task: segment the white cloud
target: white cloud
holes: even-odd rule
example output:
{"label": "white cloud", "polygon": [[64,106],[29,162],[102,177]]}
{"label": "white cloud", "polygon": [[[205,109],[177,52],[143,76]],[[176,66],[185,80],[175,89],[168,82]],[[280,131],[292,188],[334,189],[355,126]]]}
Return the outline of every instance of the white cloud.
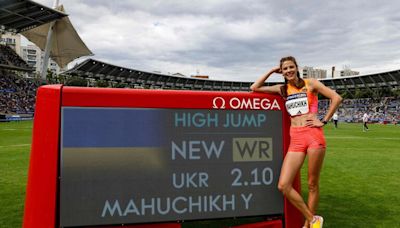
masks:
{"label": "white cloud", "polygon": [[[329,72],[332,65],[339,69],[345,65],[364,73],[400,68],[400,30],[399,3],[395,1],[383,0],[379,2],[355,0],[344,3],[336,1],[322,2],[307,0],[299,2],[290,0],[274,1],[252,0],[247,1],[237,0],[219,0],[187,1],[181,0],[125,1],[93,0],[89,1],[77,0],[61,1],[82,38],[98,59],[114,64],[148,71],[177,72],[189,75],[197,70],[209,75],[213,79],[222,80],[253,81],[272,67],[278,64],[280,58],[287,55],[292,55],[296,57],[300,65],[326,68]],[[35,0],[45,5],[52,6],[53,0]]]}

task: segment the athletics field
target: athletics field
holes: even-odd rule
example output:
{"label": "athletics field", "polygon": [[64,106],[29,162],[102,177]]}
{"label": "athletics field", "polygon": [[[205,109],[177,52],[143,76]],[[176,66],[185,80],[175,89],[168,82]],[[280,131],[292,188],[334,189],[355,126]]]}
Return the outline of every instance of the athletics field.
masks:
{"label": "athletics field", "polygon": [[[325,217],[324,228],[358,227],[362,228],[389,227],[400,227],[400,175],[400,126],[371,124],[369,132],[363,132],[361,124],[349,124],[339,123],[339,129],[334,129],[331,123],[325,126],[325,131],[328,147],[323,170],[321,174],[321,181],[320,185],[321,196],[318,214]],[[0,228],[7,228],[21,227],[22,222],[30,148],[32,129],[32,121],[20,122],[0,123]],[[199,222],[184,223],[184,227],[227,227],[231,225],[241,223],[240,221],[226,220],[218,220],[210,222]],[[306,169],[302,168],[303,187],[306,191]]]}

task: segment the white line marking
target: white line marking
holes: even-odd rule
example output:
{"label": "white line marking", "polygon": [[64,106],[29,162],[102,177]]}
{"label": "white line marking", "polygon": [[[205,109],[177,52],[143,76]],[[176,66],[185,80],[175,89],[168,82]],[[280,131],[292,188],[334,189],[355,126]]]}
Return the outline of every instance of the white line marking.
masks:
{"label": "white line marking", "polygon": [[[371,138],[358,136],[325,136],[326,138],[339,139],[364,139],[371,140]],[[399,140],[399,138],[385,137],[374,137],[373,140]]]}
{"label": "white line marking", "polygon": [[20,128],[16,129],[8,128],[3,128],[5,129],[0,129],[1,130],[8,131],[23,130],[31,130],[31,128]]}
{"label": "white line marking", "polygon": [[22,146],[20,147],[25,146],[29,146],[32,144],[14,144],[16,145],[12,145],[0,146],[0,148],[9,147],[19,147]]}

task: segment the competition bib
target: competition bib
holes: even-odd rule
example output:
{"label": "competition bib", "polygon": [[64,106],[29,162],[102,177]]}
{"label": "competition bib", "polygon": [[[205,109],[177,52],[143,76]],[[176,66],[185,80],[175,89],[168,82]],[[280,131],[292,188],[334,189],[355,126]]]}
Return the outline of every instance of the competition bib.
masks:
{"label": "competition bib", "polygon": [[309,107],[308,103],[307,94],[305,93],[297,93],[295,94],[289,95],[287,98],[286,104],[286,108],[288,112],[291,116],[306,114],[309,112]]}

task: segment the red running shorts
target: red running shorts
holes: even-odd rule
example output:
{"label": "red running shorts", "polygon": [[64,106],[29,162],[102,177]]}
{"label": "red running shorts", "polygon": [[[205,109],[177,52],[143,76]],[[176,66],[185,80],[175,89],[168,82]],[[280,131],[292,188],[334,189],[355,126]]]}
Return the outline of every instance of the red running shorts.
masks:
{"label": "red running shorts", "polygon": [[290,127],[290,143],[289,147],[288,152],[300,152],[307,153],[308,148],[309,149],[313,149],[326,148],[326,143],[323,131],[323,129],[318,127]]}

